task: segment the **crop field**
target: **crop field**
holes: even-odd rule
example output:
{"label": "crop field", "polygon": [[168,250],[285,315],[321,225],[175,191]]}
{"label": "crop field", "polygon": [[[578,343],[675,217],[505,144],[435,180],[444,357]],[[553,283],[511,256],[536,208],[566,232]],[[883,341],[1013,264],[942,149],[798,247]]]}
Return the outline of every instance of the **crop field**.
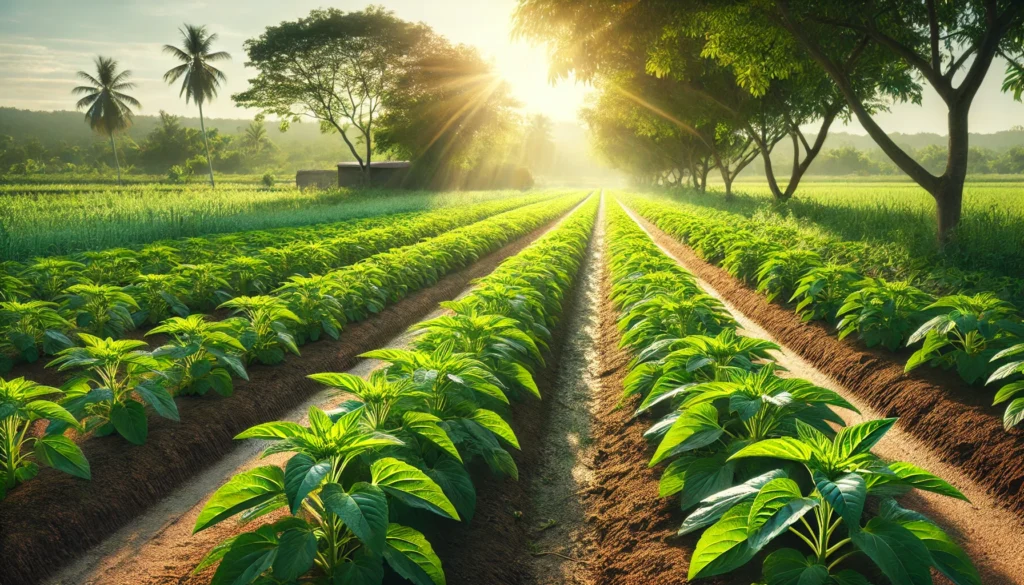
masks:
{"label": "crop field", "polygon": [[754,188],[727,203],[719,193],[559,190],[455,192],[312,191],[221,188],[214,200],[206,190],[44,185],[2,193],[6,249],[0,285],[0,583],[190,583],[638,584],[643,583],[1019,583],[1024,567],[1019,531],[1024,524],[1024,320],[1016,252],[1000,251],[991,238],[1020,239],[1018,207],[1001,204],[1014,183],[988,183],[968,190],[963,237],[956,252],[932,250],[926,202],[909,185],[820,182],[786,205],[774,205]]}

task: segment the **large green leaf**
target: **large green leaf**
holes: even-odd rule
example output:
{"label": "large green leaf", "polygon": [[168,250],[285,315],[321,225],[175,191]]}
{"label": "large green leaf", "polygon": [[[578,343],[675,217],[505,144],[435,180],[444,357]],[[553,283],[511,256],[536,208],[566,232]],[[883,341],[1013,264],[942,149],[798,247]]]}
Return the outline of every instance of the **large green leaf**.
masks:
{"label": "large green leaf", "polygon": [[388,523],[388,503],[384,492],[377,486],[363,482],[358,482],[347,492],[338,483],[327,483],[322,489],[320,495],[326,509],[337,515],[360,541],[377,556],[383,553]]}
{"label": "large green leaf", "polygon": [[412,411],[403,414],[403,422],[406,428],[411,432],[424,438],[443,450],[461,463],[462,458],[451,439],[439,425],[440,419],[432,414]]}
{"label": "large green leaf", "polygon": [[798,439],[790,437],[781,437],[762,440],[747,446],[731,456],[730,460],[748,457],[767,457],[800,462],[804,463],[810,460],[812,452],[810,447]]}
{"label": "large green leaf", "polygon": [[217,490],[205,506],[197,519],[193,534],[244,510],[250,508],[284,493],[284,473],[278,466],[263,466],[236,475],[227,483]]}
{"label": "large green leaf", "polygon": [[154,381],[147,381],[137,385],[135,389],[145,402],[151,406],[162,417],[177,421],[180,419],[177,407],[173,398],[160,384]]}
{"label": "large green leaf", "polygon": [[834,481],[816,471],[814,475],[815,486],[821,495],[843,519],[847,526],[859,526],[867,495],[867,484],[863,477],[855,473],[846,474]]}
{"label": "large green leaf", "polygon": [[[51,401],[45,400],[36,400],[30,402],[24,406],[24,410],[36,418],[64,422],[71,426],[78,426],[78,420],[69,412],[63,407]],[[0,419],[4,418],[15,412],[18,408],[18,402],[7,402],[5,403],[0,403]],[[8,407],[5,415],[5,406]]]}
{"label": "large green leaf", "polygon": [[114,402],[110,412],[110,421],[115,429],[120,435],[133,444],[140,445],[145,443],[148,433],[148,423],[144,406],[140,403],[133,400],[129,400],[124,403]]}
{"label": "large green leaf", "polygon": [[694,550],[690,563],[688,575],[689,580],[721,574],[732,571],[752,559],[755,553],[748,545],[748,537],[747,522],[752,502],[743,502],[728,510],[720,519],[709,527],[701,536]]}
{"label": "large green leaf", "polygon": [[434,552],[430,544],[423,535],[414,529],[396,524],[389,524],[387,532],[387,538],[384,556],[390,566],[400,575],[416,585],[445,585],[446,581],[440,560]]}
{"label": "large green leaf", "polygon": [[408,505],[426,509],[453,519],[459,520],[459,515],[440,487],[423,472],[409,464],[394,458],[382,458],[371,464],[371,472],[373,484],[379,486],[385,491]]}
{"label": "large green leaf", "polygon": [[687,410],[673,423],[662,440],[650,462],[650,466],[656,465],[672,455],[710,445],[719,439],[725,431],[718,423],[718,413],[714,406],[707,404],[699,404]]}
{"label": "large green leaf", "polygon": [[788,548],[784,548],[774,552],[765,558],[763,566],[763,574],[767,585],[827,585],[829,577],[829,573],[826,567],[817,563],[813,557],[808,557],[796,550]]}
{"label": "large green leaf", "polygon": [[748,534],[752,535],[764,525],[781,509],[791,501],[802,498],[802,494],[796,482],[786,477],[777,477],[764,484],[757,493],[753,501],[748,520]]}
{"label": "large green leaf", "polygon": [[211,581],[211,585],[244,585],[251,583],[272,566],[278,554],[278,542],[276,536],[270,526],[263,526],[255,532],[242,534],[234,540],[224,556]]}
{"label": "large green leaf", "polygon": [[506,421],[493,411],[482,409],[477,409],[468,417],[481,426],[490,431],[508,443],[516,449],[520,449],[520,445],[513,431]]}
{"label": "large green leaf", "polygon": [[35,441],[34,449],[38,460],[49,466],[71,475],[85,479],[91,479],[90,465],[78,445],[63,435],[43,436]]}
{"label": "large green leaf", "polygon": [[926,546],[910,531],[897,523],[880,518],[872,518],[863,529],[852,531],[850,536],[854,544],[870,558],[892,582],[909,585],[931,585],[930,566],[930,554]]}
{"label": "large green leaf", "polygon": [[355,555],[340,565],[335,571],[333,585],[382,585],[384,577],[384,570],[382,557],[369,552],[368,549],[362,548],[357,551]]}
{"label": "large green leaf", "polygon": [[317,488],[327,475],[331,472],[332,466],[331,461],[327,459],[317,462],[304,453],[299,453],[290,458],[286,465],[284,478],[285,484],[285,492],[287,496],[292,514],[296,514],[301,507],[303,501],[309,493]]}
{"label": "large green leaf", "polygon": [[868,452],[891,428],[897,420],[896,418],[870,420],[862,423],[845,427],[839,431],[834,441],[834,447],[839,459],[845,459],[854,455]]}
{"label": "large green leaf", "polygon": [[897,476],[902,484],[910,486],[914,488],[932,492],[962,500],[969,501],[960,491],[947,482],[925,470],[907,462],[896,462],[889,465],[889,469]]}
{"label": "large green leaf", "polygon": [[312,568],[317,551],[318,541],[313,531],[307,528],[293,528],[283,531],[279,538],[278,552],[272,565],[274,577],[285,581],[294,580],[308,572]]}
{"label": "large green leaf", "polygon": [[699,506],[684,521],[678,533],[681,535],[686,534],[713,523],[723,516],[726,512],[742,502],[753,500],[759,492],[763,486],[774,480],[785,477],[784,471],[778,470],[772,470],[759,476],[754,477],[739,485],[717,492],[701,501]]}
{"label": "large green leaf", "polygon": [[927,548],[931,554],[935,567],[956,585],[981,585],[980,575],[969,557],[942,529],[928,521],[921,520],[907,521],[900,524],[915,535]]}
{"label": "large green leaf", "polygon": [[236,439],[253,439],[274,440],[288,438],[298,436],[306,432],[306,429],[297,423],[285,421],[273,421],[253,426],[234,437]]}
{"label": "large green leaf", "polygon": [[471,521],[475,513],[476,499],[476,491],[472,480],[464,465],[450,458],[440,458],[430,467],[426,468],[426,474],[438,484],[457,510],[462,520],[466,522]]}

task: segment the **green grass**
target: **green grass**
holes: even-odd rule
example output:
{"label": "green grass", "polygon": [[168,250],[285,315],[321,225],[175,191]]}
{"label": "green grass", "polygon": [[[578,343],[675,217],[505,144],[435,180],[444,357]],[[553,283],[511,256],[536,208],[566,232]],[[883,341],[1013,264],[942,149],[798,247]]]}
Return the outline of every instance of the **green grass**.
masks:
{"label": "green grass", "polygon": [[0,260],[20,260],[33,257],[140,244],[163,239],[332,222],[378,215],[432,209],[449,205],[474,203],[507,196],[509,192],[431,193],[400,191],[375,191],[268,189],[249,187],[220,187],[215,190],[197,186],[138,185],[121,188],[98,185],[83,189],[83,185],[47,187],[44,191],[34,192],[8,187],[0,189]]}
{"label": "green grass", "polygon": [[843,240],[862,240],[902,251],[907,258],[973,271],[981,270],[993,275],[1019,277],[1024,273],[1024,182],[1018,181],[989,181],[969,183],[965,191],[963,217],[956,244],[940,256],[936,240],[935,201],[921,188],[913,184],[897,181],[840,182],[832,180],[815,180],[802,182],[794,199],[783,206],[774,204],[766,183],[747,182],[733,186],[738,195],[736,202],[726,203],[720,193],[713,192],[703,195],[686,192],[672,196],[693,204],[727,210],[767,222],[793,221]]}

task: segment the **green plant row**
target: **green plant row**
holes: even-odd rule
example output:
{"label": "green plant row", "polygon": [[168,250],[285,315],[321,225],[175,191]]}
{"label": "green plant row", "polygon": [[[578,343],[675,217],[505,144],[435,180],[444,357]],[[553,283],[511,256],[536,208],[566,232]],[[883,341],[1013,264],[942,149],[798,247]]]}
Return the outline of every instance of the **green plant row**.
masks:
{"label": "green plant row", "polygon": [[348,397],[338,409],[326,412],[311,407],[307,425],[277,421],[253,427],[236,438],[270,440],[265,453],[290,453],[284,465],[267,465],[236,475],[210,497],[196,521],[196,533],[238,515],[245,521],[282,509],[290,514],[228,539],[214,548],[195,570],[199,571],[218,563],[211,585],[279,584],[296,583],[375,585],[384,582],[385,566],[416,585],[444,585],[442,564],[418,525],[424,520],[412,512],[417,508],[451,520],[471,521],[476,505],[476,490],[467,466],[479,458],[496,473],[517,477],[517,468],[508,450],[520,444],[507,419],[514,401],[540,397],[532,373],[542,365],[566,295],[581,264],[596,214],[597,200],[591,200],[552,231],[481,279],[465,298],[443,304],[450,314],[416,324],[417,336],[410,349],[377,350],[364,355],[387,363],[366,379],[345,373],[322,373],[309,376]]}
{"label": "green plant row", "polygon": [[267,190],[250,187],[209,189],[197,187],[147,185],[123,187],[108,186],[83,192],[71,185],[61,192],[23,194],[6,192],[0,196],[0,259],[25,261],[34,257],[74,253],[79,251],[138,246],[159,240],[330,223],[366,217],[403,213],[478,203],[521,195],[512,191],[430,193],[388,190],[352,191],[343,189],[319,190]]}
{"label": "green plant row", "polygon": [[788,301],[805,321],[823,320],[836,326],[840,340],[854,334],[869,347],[880,346],[894,352],[906,347],[916,348],[904,366],[907,372],[925,365],[955,370],[963,380],[971,384],[1005,382],[995,396],[994,404],[1007,403],[1003,424],[1008,429],[1024,421],[1024,322],[1018,308],[990,292],[935,297],[905,281],[890,281],[878,276],[864,276],[848,263],[838,261],[834,255],[816,249],[814,241],[784,241],[755,235],[736,217],[717,217],[716,212],[693,214],[670,204],[631,195],[623,199],[630,207],[664,231],[689,246],[706,261],[715,264],[767,296],[768,300]]}
{"label": "green plant row", "polygon": [[232,297],[265,294],[282,287],[290,291],[297,286],[289,277],[322,274],[392,248],[412,244],[426,237],[435,236],[509,210],[543,200],[550,196],[533,196],[481,203],[460,208],[363,220],[295,230],[301,237],[284,232],[255,232],[177,242],[178,248],[163,244],[147,246],[138,252],[125,249],[88,253],[92,259],[88,264],[61,258],[40,259],[13,276],[0,277],[0,373],[7,371],[18,361],[31,362],[71,345],[70,336],[74,331],[118,339],[135,327],[158,324],[170,316],[187,317],[192,310],[209,311]]}
{"label": "green plant row", "polygon": [[[232,394],[232,377],[247,379],[245,365],[253,361],[271,365],[283,361],[286,352],[299,353],[298,345],[317,339],[322,331],[336,339],[345,322],[362,320],[412,292],[432,285],[444,275],[469,265],[484,255],[560,216],[581,200],[582,195],[567,195],[516,209],[411,245],[384,252],[327,274],[308,277],[296,276],[275,296],[238,297],[224,304],[237,314],[222,321],[207,321],[203,316],[171,317],[149,332],[168,335],[168,344],[147,352],[145,341],[116,340],[79,333],[82,346],[60,350],[50,365],[75,374],[61,389],[38,385],[22,378],[0,382],[0,468],[0,494],[37,475],[40,463],[83,478],[90,477],[89,466],[78,446],[64,436],[69,428],[102,436],[116,433],[135,445],[145,443],[148,433],[148,405],[157,415],[177,421],[179,414],[173,397],[188,394]],[[38,438],[27,432],[37,420],[48,420],[45,436]]]}
{"label": "green plant row", "polygon": [[634,355],[624,382],[624,397],[640,396],[636,415],[656,421],[645,434],[654,451],[650,466],[663,466],[659,496],[678,498],[685,517],[678,534],[701,533],[690,560],[688,580],[734,572],[764,552],[761,584],[865,585],[878,572],[895,585],[928,585],[933,567],[958,585],[980,585],[980,577],[961,547],[923,514],[902,508],[893,498],[916,488],[966,500],[961,493],[945,481],[907,462],[885,462],[870,452],[896,421],[882,418],[846,427],[834,409],[857,410],[837,393],[801,379],[783,377],[770,352],[780,348],[771,342],[736,334],[736,324],[721,303],[701,290],[693,276],[661,251],[622,209],[613,204],[607,216],[612,299],[620,312],[621,343]]}

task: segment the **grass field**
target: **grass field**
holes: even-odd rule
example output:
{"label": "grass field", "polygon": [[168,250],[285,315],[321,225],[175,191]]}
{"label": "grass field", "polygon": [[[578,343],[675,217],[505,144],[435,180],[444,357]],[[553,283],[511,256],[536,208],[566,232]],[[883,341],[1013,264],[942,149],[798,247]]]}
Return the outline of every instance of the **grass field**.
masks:
{"label": "grass field", "polygon": [[[33,187],[15,186],[0,187],[0,259],[21,260],[33,257],[140,244],[163,239],[340,221],[376,215],[430,209],[455,202],[448,195],[379,191],[355,193],[345,190],[326,191],[245,187],[222,187],[214,191],[202,186],[185,187],[165,185],[150,185],[119,188],[103,185],[50,185]],[[459,193],[458,202],[472,203],[503,197],[506,192]]]}
{"label": "grass field", "polygon": [[[693,204],[732,211],[771,222],[792,220],[811,225],[843,240],[864,240],[893,248],[918,261],[941,261],[937,256],[935,205],[931,196],[917,185],[903,181],[855,180],[803,180],[794,199],[783,205],[774,204],[766,183],[751,181],[736,183],[737,201],[727,204],[719,193],[709,192],[706,196],[688,192],[672,196]],[[941,262],[963,270],[985,270],[995,275],[1019,277],[1024,271],[1024,180],[971,182],[965,190],[963,217],[957,245],[943,255]]]}

